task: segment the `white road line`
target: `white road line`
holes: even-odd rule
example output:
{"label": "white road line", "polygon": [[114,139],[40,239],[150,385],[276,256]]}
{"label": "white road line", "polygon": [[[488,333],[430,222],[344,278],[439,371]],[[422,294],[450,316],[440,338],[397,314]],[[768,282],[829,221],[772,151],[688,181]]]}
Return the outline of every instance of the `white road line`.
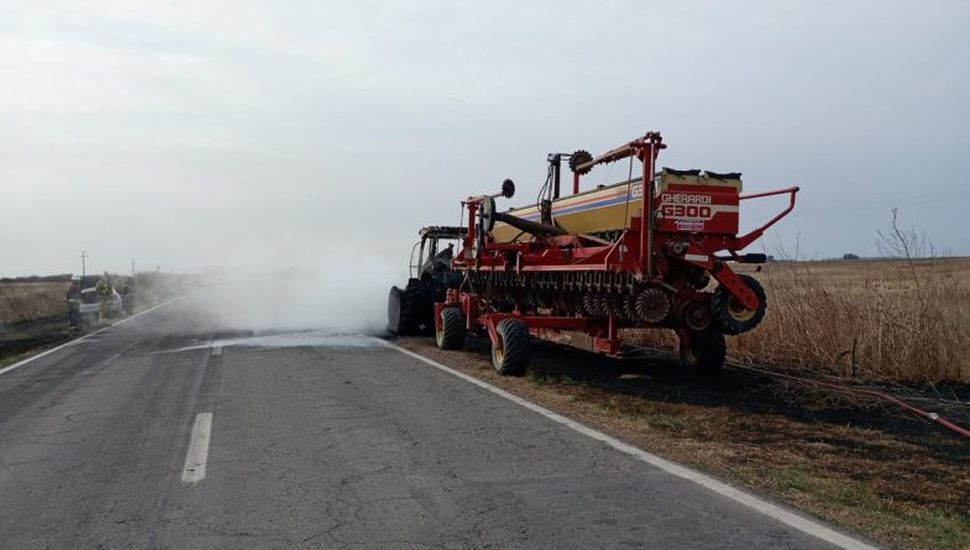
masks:
{"label": "white road line", "polygon": [[206,467],[213,415],[210,411],[196,414],[189,446],[186,457],[181,479],[186,483],[196,483],[203,480],[206,474]]}
{"label": "white road line", "polygon": [[33,361],[68,347],[79,344],[89,338],[113,327],[118,326],[169,304],[181,298],[180,296],[154,306],[149,309],[121,320],[76,339],[70,341],[51,349],[37,354],[21,361],[0,369],[0,375],[12,371]]}
{"label": "white road line", "polygon": [[223,350],[222,346],[215,346],[211,348],[211,355],[214,356],[218,356],[222,355]]}
{"label": "white road line", "polygon": [[802,532],[844,549],[861,550],[875,550],[874,546],[831,528],[820,522],[793,512],[697,471],[680,465],[623,442],[613,437],[568,418],[478,379],[453,369],[435,361],[382,339],[374,338],[381,343],[402,353],[464,380],[544,416],[575,431],[606,444],[613,448],[676,476],[695,483]]}

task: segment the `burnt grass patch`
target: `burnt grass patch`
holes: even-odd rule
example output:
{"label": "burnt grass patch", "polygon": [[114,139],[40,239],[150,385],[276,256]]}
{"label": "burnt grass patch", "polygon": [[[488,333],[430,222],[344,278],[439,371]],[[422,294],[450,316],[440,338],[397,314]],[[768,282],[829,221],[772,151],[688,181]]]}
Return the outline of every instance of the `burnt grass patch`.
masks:
{"label": "burnt grass patch", "polygon": [[11,323],[3,326],[0,330],[0,367],[13,363],[29,355],[61,344],[79,335],[79,331],[72,331],[68,327],[65,315],[54,315],[25,322]]}

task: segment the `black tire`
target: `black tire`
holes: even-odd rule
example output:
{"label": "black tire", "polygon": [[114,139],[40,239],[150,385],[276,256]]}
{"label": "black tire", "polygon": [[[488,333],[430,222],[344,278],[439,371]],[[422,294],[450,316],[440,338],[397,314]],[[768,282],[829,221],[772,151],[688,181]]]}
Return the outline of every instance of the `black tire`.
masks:
{"label": "black tire", "polygon": [[404,297],[404,302],[408,305],[410,317],[413,321],[413,329],[411,334],[433,334],[435,325],[434,320],[433,297],[434,290],[432,281],[422,281],[412,277],[403,291]]}
{"label": "black tire", "polygon": [[456,307],[448,307],[441,310],[441,329],[436,331],[436,343],[439,348],[445,350],[449,350],[460,349],[464,344],[466,333],[466,319],[461,310]]}
{"label": "black tire", "polygon": [[388,323],[387,328],[390,333],[397,335],[403,335],[408,333],[408,329],[410,325],[407,315],[404,311],[403,306],[403,291],[395,285],[389,290],[387,311],[388,317]]}
{"label": "black tire", "polygon": [[711,298],[711,308],[716,323],[724,334],[734,335],[749,331],[756,327],[764,317],[767,305],[766,294],[760,283],[753,277],[749,275],[738,275],[743,283],[755,293],[760,306],[755,310],[746,309],[723,285],[718,286]]}
{"label": "black tire", "polygon": [[680,346],[680,356],[681,362],[684,366],[694,370],[699,374],[709,375],[719,373],[723,366],[726,356],[726,345],[724,334],[717,330],[709,329],[702,331],[689,331],[688,335],[690,341],[686,342],[681,337]]}
{"label": "black tire", "polygon": [[531,336],[525,324],[521,321],[514,319],[505,319],[500,321],[496,329],[501,339],[501,346],[493,342],[492,349],[492,360],[493,366],[498,373],[505,376],[523,376],[526,372],[531,356]]}
{"label": "black tire", "polygon": [[391,288],[388,298],[388,330],[397,335],[415,335],[421,332],[420,316],[423,297],[419,288],[420,282],[413,278],[404,290],[395,286]]}

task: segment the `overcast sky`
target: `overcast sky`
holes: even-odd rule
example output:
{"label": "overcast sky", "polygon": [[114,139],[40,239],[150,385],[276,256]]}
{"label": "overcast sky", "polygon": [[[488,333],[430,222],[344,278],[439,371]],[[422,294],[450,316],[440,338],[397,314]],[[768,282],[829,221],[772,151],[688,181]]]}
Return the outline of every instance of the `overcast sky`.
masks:
{"label": "overcast sky", "polygon": [[[874,236],[898,206],[902,224],[925,230],[939,249],[970,255],[967,212],[970,207],[970,3],[957,1],[655,2],[232,2],[0,2],[0,276],[80,271],[80,250],[89,251],[89,270],[127,271],[131,257],[143,268],[198,270],[210,266],[243,267],[404,265],[417,229],[425,223],[457,223],[460,198],[497,189],[502,178],[513,177],[522,192],[513,203],[530,202],[545,175],[544,153],[584,148],[599,153],[649,130],[661,130],[668,144],[661,165],[743,172],[748,192],[796,184],[803,189],[796,212],[766,238],[809,257],[875,253]],[[781,205],[769,200],[742,210],[742,224],[751,227]],[[594,173],[588,185],[622,179],[626,165]]]}

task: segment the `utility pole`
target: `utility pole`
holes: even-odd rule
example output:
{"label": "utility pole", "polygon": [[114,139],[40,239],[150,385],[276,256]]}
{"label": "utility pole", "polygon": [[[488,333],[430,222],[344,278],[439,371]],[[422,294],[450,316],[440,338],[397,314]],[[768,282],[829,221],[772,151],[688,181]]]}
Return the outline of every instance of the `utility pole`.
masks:
{"label": "utility pole", "polygon": [[132,258],[131,261],[131,272],[132,276],[135,276],[136,270],[135,265],[136,267],[136,259]]}
{"label": "utility pole", "polygon": [[88,254],[86,250],[82,250],[81,254],[82,268],[82,276],[83,278],[86,274],[86,263],[85,261]]}

